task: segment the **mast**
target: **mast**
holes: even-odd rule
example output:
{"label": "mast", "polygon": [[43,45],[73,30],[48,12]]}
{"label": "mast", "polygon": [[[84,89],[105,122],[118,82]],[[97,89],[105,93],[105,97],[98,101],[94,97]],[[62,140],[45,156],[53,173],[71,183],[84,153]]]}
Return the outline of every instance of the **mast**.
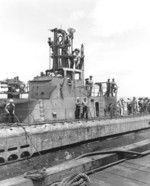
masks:
{"label": "mast", "polygon": [[53,62],[52,67],[53,72],[56,73],[62,70],[64,73],[64,77],[69,76],[70,76],[71,79],[75,79],[76,74],[77,75],[79,76],[79,80],[82,80],[84,83],[84,48],[83,44],[82,44],[80,49],[74,49],[73,46],[73,42],[75,30],[76,29],[70,28],[66,31],[62,29],[59,29],[55,28],[50,31],[53,32],[53,42],[50,37],[49,39],[48,37],[48,42],[49,46],[51,49],[52,53],[51,57]]}

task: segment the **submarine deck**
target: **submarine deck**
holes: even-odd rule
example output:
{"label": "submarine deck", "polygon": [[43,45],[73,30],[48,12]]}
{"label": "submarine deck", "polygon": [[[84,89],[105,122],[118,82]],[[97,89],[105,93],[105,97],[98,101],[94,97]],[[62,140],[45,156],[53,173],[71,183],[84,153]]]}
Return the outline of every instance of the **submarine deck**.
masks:
{"label": "submarine deck", "polygon": [[149,186],[150,184],[150,155],[147,155],[147,156],[140,158],[128,160],[124,162],[104,170],[90,175],[91,185],[94,186],[121,186],[119,185],[126,186]]}

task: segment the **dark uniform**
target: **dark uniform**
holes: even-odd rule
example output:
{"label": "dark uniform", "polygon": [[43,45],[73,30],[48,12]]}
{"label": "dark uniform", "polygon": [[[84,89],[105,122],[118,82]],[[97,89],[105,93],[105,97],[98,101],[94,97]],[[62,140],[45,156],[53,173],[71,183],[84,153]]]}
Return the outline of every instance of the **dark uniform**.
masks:
{"label": "dark uniform", "polygon": [[14,105],[13,100],[10,100],[10,102],[6,104],[5,110],[6,112],[6,120],[5,120],[7,124],[9,117],[9,115],[11,119],[11,123],[14,123],[14,117],[15,107],[15,103]]}
{"label": "dark uniform", "polygon": [[108,79],[108,81],[106,83],[107,86],[106,95],[108,98],[110,95],[110,90],[111,86],[110,88],[111,83],[110,85],[110,79]]}
{"label": "dark uniform", "polygon": [[80,107],[81,109],[80,99],[78,97],[76,100],[76,106],[75,115],[75,119],[80,119],[80,109],[81,111]]}
{"label": "dark uniform", "polygon": [[92,94],[92,90],[93,84],[92,76],[90,76],[88,81],[89,89],[89,96],[93,95]]}
{"label": "dark uniform", "polygon": [[79,49],[75,49],[74,52],[75,52],[75,56],[74,61],[75,69],[79,69],[80,65],[80,57],[81,59],[80,54],[80,50]]}

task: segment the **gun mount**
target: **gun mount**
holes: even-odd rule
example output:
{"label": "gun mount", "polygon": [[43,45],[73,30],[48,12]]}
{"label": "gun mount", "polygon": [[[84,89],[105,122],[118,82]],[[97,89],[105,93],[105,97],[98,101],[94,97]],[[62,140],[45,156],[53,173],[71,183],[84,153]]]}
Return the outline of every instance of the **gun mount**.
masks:
{"label": "gun mount", "polygon": [[1,89],[0,94],[7,94],[7,97],[8,99],[13,98],[20,98],[20,94],[27,93],[26,87],[27,88],[24,82],[19,80],[19,77],[17,76],[15,77],[10,79],[2,80],[0,82],[0,87]]}

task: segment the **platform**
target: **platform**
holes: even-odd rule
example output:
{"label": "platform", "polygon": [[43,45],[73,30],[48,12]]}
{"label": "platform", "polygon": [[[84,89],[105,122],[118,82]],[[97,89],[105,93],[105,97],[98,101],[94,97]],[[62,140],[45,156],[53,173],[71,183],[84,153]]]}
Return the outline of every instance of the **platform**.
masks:
{"label": "platform", "polygon": [[150,184],[150,155],[140,158],[128,160],[122,163],[109,168],[104,170],[100,172],[96,172],[96,173],[90,175],[91,182],[91,186],[149,186]]}
{"label": "platform", "polygon": [[[115,175],[123,172],[123,170],[127,172],[123,173],[122,179],[126,180],[127,175],[128,173],[131,177],[135,175],[130,175],[131,172],[136,172],[137,167],[140,167],[138,164],[135,168],[129,167],[133,164],[137,164],[134,161],[140,162],[141,161],[142,163],[142,158],[138,159],[126,160],[126,159],[133,157],[131,154],[131,156],[125,155],[120,155],[116,153],[111,151],[111,153],[106,153],[106,152],[103,154],[95,155],[79,158],[72,160],[66,162],[49,168],[46,170],[47,174],[44,180],[39,183],[38,181],[38,186],[47,186],[57,182],[59,182],[64,178],[77,172],[82,172],[87,173],[91,178],[92,183],[91,186],[96,186],[100,185],[105,186],[111,186],[110,184],[111,182],[114,183],[113,185],[117,186],[115,182],[114,182],[110,180],[112,179],[121,180],[121,175]],[[142,165],[140,170],[146,170],[146,165],[149,165],[149,172],[148,174],[144,174],[144,176],[147,175],[149,179],[150,171],[150,149],[150,140],[145,140],[140,142],[139,142],[129,145],[112,149],[113,151],[120,150],[125,152],[130,151],[143,152],[147,154],[149,155],[147,156],[143,157],[148,159],[146,159],[146,163]],[[37,186],[32,180],[24,178],[23,175],[11,178],[0,181],[0,186]],[[111,165],[116,165],[116,164],[116,163],[125,161],[129,165],[124,168],[120,167],[124,164],[118,164],[114,168],[116,167],[116,169],[111,168],[103,169]],[[88,174],[100,168],[103,171],[92,174]],[[130,181],[131,184],[127,184],[133,186],[133,183]],[[109,181],[110,183],[105,183],[105,181]],[[137,185],[139,184],[134,184],[134,186],[139,186]],[[110,172],[112,169],[112,175]],[[140,178],[140,175],[136,177]],[[141,182],[139,185],[142,185]],[[131,162],[133,161],[133,163],[129,163]],[[104,176],[107,175],[108,173],[108,176]],[[16,168],[18,168],[17,165]],[[143,179],[146,180],[146,178]],[[116,176],[117,178],[114,177]],[[120,184],[119,182],[118,185]]]}

